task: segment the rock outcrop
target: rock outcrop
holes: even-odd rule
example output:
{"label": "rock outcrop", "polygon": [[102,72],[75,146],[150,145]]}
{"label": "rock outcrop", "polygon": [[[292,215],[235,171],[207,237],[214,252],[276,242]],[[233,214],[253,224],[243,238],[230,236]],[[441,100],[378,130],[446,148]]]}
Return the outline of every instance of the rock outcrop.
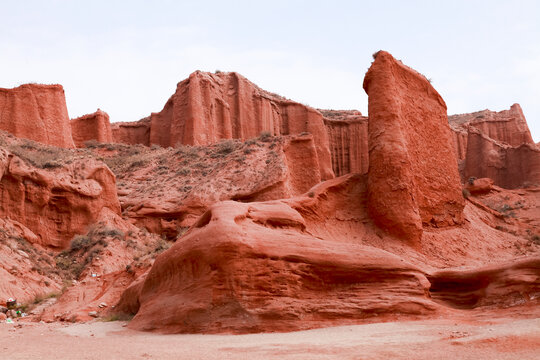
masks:
{"label": "rock outcrop", "polygon": [[116,194],[115,175],[102,163],[92,159],[76,160],[70,164],[62,165],[54,164],[46,165],[47,169],[41,169],[34,167],[8,151],[0,149],[0,218],[16,220],[32,231],[34,235],[29,237],[28,241],[44,246],[62,249],[67,247],[75,234],[85,233],[87,226],[95,222],[103,208],[108,208],[116,213],[120,214],[120,205]]}
{"label": "rock outcrop", "polygon": [[[119,153],[113,153],[110,162],[119,166],[113,166],[113,170],[119,174],[127,173],[120,182],[119,198],[125,215],[150,231],[174,239],[181,229],[191,225],[214,202],[231,199],[243,202],[261,201],[287,198],[304,193],[321,181],[318,158],[314,138],[311,134],[278,137],[263,137],[242,143],[237,140],[228,140],[206,147],[180,147],[176,149],[140,149],[141,153],[134,154],[131,162],[122,149]],[[135,150],[126,146],[125,153],[130,154]]]}
{"label": "rock outcrop", "polygon": [[151,145],[150,144],[150,118],[148,117],[138,121],[132,122],[119,122],[111,124],[111,128],[112,132],[113,142],[118,143],[130,144],[132,145],[139,144],[147,146]]}
{"label": "rock outcrop", "polygon": [[509,110],[504,110],[499,112],[495,112],[488,110],[465,114],[461,114],[449,116],[449,123],[455,129],[465,129],[469,126],[476,128],[484,135],[499,142],[505,143],[515,147],[524,144],[535,144],[531,135],[523,112],[519,104],[513,104]]}
{"label": "rock outcrop", "polygon": [[150,144],[156,144],[164,147],[180,145],[208,145],[224,139],[247,139],[256,137],[263,132],[268,132],[272,135],[291,135],[306,132],[313,134],[319,159],[320,172],[323,179],[334,178],[332,169],[328,138],[321,113],[314,109],[262,90],[242,76],[236,73],[208,73],[196,71],[187,79],[178,83],[176,92],[167,102],[162,111],[151,115],[150,134]]}
{"label": "rock outcrop", "polygon": [[424,76],[402,64],[386,52],[380,51],[375,55],[375,59],[365,77],[363,86],[369,97],[369,170],[368,174],[369,206],[370,213],[377,224],[391,233],[407,240],[417,245],[422,234],[422,225],[445,226],[461,223],[464,204],[457,165],[452,143],[452,135],[448,124],[445,102]]}
{"label": "rock outcrop", "polygon": [[320,110],[323,115],[329,139],[333,170],[336,176],[340,176],[351,173],[367,174],[369,162],[368,149],[368,117],[362,116],[360,112],[356,111],[350,111]]}
{"label": "rock outcrop", "polygon": [[519,104],[513,104],[509,110],[494,112],[486,110],[468,114],[453,115],[449,117],[450,126],[454,132],[454,143],[460,165],[460,171],[463,183],[471,177],[488,177],[493,179],[496,185],[510,189],[522,187],[540,185],[540,152],[532,138],[525,118]]}
{"label": "rock outcrop", "polygon": [[76,147],[84,147],[86,141],[93,140],[102,143],[112,143],[113,139],[109,117],[107,113],[99,109],[92,114],[88,114],[78,118],[70,120],[72,135]]}
{"label": "rock outcrop", "polygon": [[[198,221],[195,225],[166,252],[159,256],[145,279],[124,292],[119,308],[137,314],[128,326],[134,329],[174,333],[200,332],[205,333],[232,332],[289,331],[338,324],[352,323],[375,316],[380,319],[397,314],[417,315],[433,313],[437,306],[428,300],[429,285],[422,270],[385,251],[356,243],[351,236],[347,242],[344,229],[359,225],[355,219],[362,207],[349,201],[337,212],[330,210],[336,201],[350,200],[362,187],[359,176],[348,176],[329,181],[312,190],[314,195],[283,201],[244,204],[230,201],[214,204]],[[342,226],[340,234],[330,240],[311,235],[317,215],[328,219],[328,231],[335,226]]]}
{"label": "rock outcrop", "polygon": [[471,127],[468,132],[467,153],[462,172],[464,181],[471,177],[488,177],[494,180],[496,185],[509,189],[524,187],[536,186],[540,186],[540,149],[533,143],[525,143],[519,146],[514,146],[496,141],[483,134],[480,130]]}
{"label": "rock outcrop", "polygon": [[8,132],[18,137],[32,140],[49,145],[67,148],[73,148],[74,146],[63,87],[59,85],[26,84],[12,89],[0,88],[0,129]]}

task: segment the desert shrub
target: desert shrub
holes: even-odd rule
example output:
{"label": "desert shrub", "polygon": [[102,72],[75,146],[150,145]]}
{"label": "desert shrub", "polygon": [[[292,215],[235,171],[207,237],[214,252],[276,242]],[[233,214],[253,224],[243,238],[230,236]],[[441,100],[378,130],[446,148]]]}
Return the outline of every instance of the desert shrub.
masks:
{"label": "desert shrub", "polygon": [[97,140],[93,139],[90,140],[86,141],[85,140],[84,144],[86,148],[95,148],[99,147],[99,144]]}
{"label": "desert shrub", "polygon": [[462,194],[465,199],[468,199],[471,195],[470,191],[467,189],[463,188],[462,190]]}
{"label": "desert shrub", "polygon": [[92,240],[89,236],[83,235],[76,235],[71,242],[70,246],[70,250],[73,251],[78,251],[82,249],[85,249],[92,244]]}
{"label": "desert shrub", "polygon": [[221,141],[217,146],[217,152],[220,154],[228,154],[232,153],[235,149],[235,142],[232,140]]}
{"label": "desert shrub", "polygon": [[181,169],[176,172],[176,176],[186,176],[191,174],[191,170],[187,168],[183,168]]}
{"label": "desert shrub", "polygon": [[263,142],[269,142],[271,140],[272,136],[270,132],[268,131],[262,131],[259,136],[259,140]]}

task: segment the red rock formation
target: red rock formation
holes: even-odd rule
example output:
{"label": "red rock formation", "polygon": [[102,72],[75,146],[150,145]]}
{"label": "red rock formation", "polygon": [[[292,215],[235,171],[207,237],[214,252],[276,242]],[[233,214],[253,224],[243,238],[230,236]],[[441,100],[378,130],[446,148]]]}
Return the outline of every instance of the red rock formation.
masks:
{"label": "red rock formation", "polygon": [[4,218],[16,220],[24,225],[36,235],[28,241],[45,246],[63,248],[67,247],[75,234],[85,233],[88,225],[94,223],[102,209],[106,207],[119,214],[120,207],[116,193],[115,177],[109,169],[102,163],[92,159],[77,160],[68,165],[46,169],[38,169],[26,163],[18,157],[0,148],[0,218]]}
{"label": "red rock formation", "polygon": [[394,59],[388,52],[380,51],[366,74],[363,86],[369,96],[369,167],[368,180],[370,212],[377,224],[391,233],[417,244],[422,234],[422,224],[428,224],[440,227],[461,223],[464,204],[455,155],[452,144],[452,137],[446,114],[446,105],[444,101],[425,77]]}
{"label": "red rock formation", "polygon": [[333,170],[336,176],[340,176],[351,173],[356,173],[367,174],[369,162],[368,153],[368,117],[362,116],[360,112],[356,111],[346,111],[320,110],[323,114],[326,127],[329,139]]}
{"label": "red rock formation", "polygon": [[[329,181],[312,190],[314,195],[285,201],[246,204],[228,201],[215,204],[198,221],[189,232],[158,258],[144,280],[136,283],[124,293],[118,308],[138,313],[129,325],[133,329],[166,332],[233,332],[288,331],[311,328],[325,325],[353,323],[374,316],[380,319],[393,313],[414,315],[432,313],[437,308],[427,297],[429,285],[422,271],[388,252],[355,243],[352,237],[343,242],[339,236],[330,240],[323,240],[317,235],[311,235],[314,217],[323,216],[332,224],[341,223],[343,230],[357,222],[346,215],[354,217],[360,207],[350,201],[349,194],[357,195],[361,178],[348,176]],[[335,213],[334,201],[342,202],[346,196],[348,204]]]}
{"label": "red rock formation", "polygon": [[539,166],[540,158],[537,145],[533,141],[524,116],[519,104],[513,104],[509,110],[494,112],[486,110],[468,114],[453,115],[448,118],[454,134],[455,147],[460,163],[460,171],[463,183],[470,177],[489,177],[493,179],[496,185],[507,188],[515,188],[540,184]]}
{"label": "red rock formation", "polygon": [[453,308],[468,309],[484,306],[494,306],[509,307],[535,298],[540,291],[540,257],[535,257],[511,261],[506,263],[468,271],[449,269],[436,272],[428,277],[431,283],[430,292],[432,298],[442,302]]}
{"label": "red rock formation", "polygon": [[534,144],[523,112],[519,104],[513,104],[509,110],[505,110],[498,112],[487,110],[472,113],[449,116],[449,123],[455,128],[465,129],[469,126],[479,129],[481,133],[494,140],[514,146],[519,146],[523,144]]}
{"label": "red rock formation", "polygon": [[[216,203],[167,251],[158,257],[149,273],[125,291],[117,307],[122,311],[137,315],[129,325],[132,329],[165,332],[235,333],[269,331],[290,331],[317,327],[358,323],[368,320],[387,321],[397,318],[415,318],[444,313],[447,309],[434,302],[433,297],[449,307],[458,307],[464,300],[469,308],[487,305],[507,306],[517,298],[516,290],[523,294],[522,303],[538,304],[533,295],[537,292],[538,257],[517,264],[513,262],[463,273],[455,269],[445,272],[424,270],[426,262],[437,267],[480,264],[511,256],[508,240],[524,244],[523,240],[485,225],[489,214],[468,203],[465,209],[467,220],[465,225],[440,229],[426,228],[422,241],[423,254],[419,257],[414,249],[391,237],[386,237],[372,225],[366,212],[366,187],[362,175],[348,175],[321,183],[310,190],[310,195],[284,200],[244,204],[230,201]],[[455,287],[451,279],[462,277]],[[510,284],[511,288],[505,290],[503,284]]]}
{"label": "red rock formation", "polygon": [[48,85],[26,84],[12,89],[0,88],[0,129],[9,132],[18,137],[29,139],[50,145],[68,148],[74,147],[66,104],[64,91],[61,85]]}
{"label": "red rock formation", "polygon": [[477,179],[471,178],[466,182],[465,187],[471,194],[484,194],[488,193],[492,190],[494,189],[494,182],[492,179],[488,178],[483,178]]}
{"label": "red rock formation", "polygon": [[150,144],[156,144],[166,147],[179,144],[192,145],[206,145],[215,143],[222,139],[247,139],[256,137],[265,130],[273,135],[299,134],[307,131],[313,134],[319,158],[320,173],[325,180],[333,177],[328,138],[321,113],[314,109],[262,90],[237,73],[219,73],[215,74],[196,71],[187,79],[179,83],[175,94],[168,100],[162,111],[151,115]]}
{"label": "red rock formation", "polygon": [[[313,135],[307,134],[282,137],[271,137],[249,141],[244,143],[230,140],[207,147],[183,147],[176,149],[157,149],[161,153],[156,162],[150,161],[134,173],[122,177],[122,189],[118,192],[119,198],[126,215],[135,221],[138,225],[146,227],[149,231],[161,234],[173,239],[177,236],[179,229],[191,225],[213,202],[231,199],[244,202],[280,199],[302,194],[321,181],[318,158]],[[169,169],[157,179],[156,174],[160,168]],[[136,156],[140,159],[149,156],[144,153]],[[112,168],[120,173],[122,169]],[[122,154],[113,156],[124,158]]]}
{"label": "red rock formation", "polygon": [[525,143],[519,146],[513,146],[493,140],[482,133],[477,129],[470,126],[468,136],[467,155],[464,166],[463,174],[464,180],[470,177],[488,177],[494,180],[496,185],[510,189],[531,186],[536,186],[540,185],[540,149],[533,143]]}
{"label": "red rock formation", "polygon": [[72,134],[74,142],[77,147],[85,147],[84,142],[91,140],[95,140],[101,143],[112,143],[113,140],[109,118],[108,114],[99,109],[94,113],[85,115],[81,117],[70,120]]}
{"label": "red rock formation", "polygon": [[122,143],[134,145],[137,144],[141,144],[146,146],[150,146],[150,118],[148,117],[135,122],[119,122],[111,124],[111,128],[112,132],[113,142],[118,143]]}

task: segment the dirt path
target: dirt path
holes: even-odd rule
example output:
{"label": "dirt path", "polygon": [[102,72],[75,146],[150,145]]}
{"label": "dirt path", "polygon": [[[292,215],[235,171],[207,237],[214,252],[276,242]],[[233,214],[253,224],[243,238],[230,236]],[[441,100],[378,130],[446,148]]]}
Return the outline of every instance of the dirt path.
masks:
{"label": "dirt path", "polygon": [[241,335],[164,335],[136,332],[125,328],[123,322],[96,322],[84,324],[36,323],[0,324],[0,359],[221,359],[431,359],[521,359],[540,359],[540,319],[522,319],[500,318],[495,320],[479,320],[468,322],[443,319],[437,320],[383,323],[328,328],[297,332]]}

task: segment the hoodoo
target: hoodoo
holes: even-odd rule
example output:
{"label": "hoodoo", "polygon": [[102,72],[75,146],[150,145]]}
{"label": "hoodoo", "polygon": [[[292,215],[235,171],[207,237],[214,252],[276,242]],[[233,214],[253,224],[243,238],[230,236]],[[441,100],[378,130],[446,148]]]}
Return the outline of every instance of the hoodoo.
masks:
{"label": "hoodoo", "polygon": [[464,204],[457,164],[453,149],[452,136],[448,123],[445,102],[424,76],[393,58],[391,54],[381,51],[375,54],[375,59],[365,77],[363,86],[369,97],[369,118],[368,141],[369,145],[368,204],[369,211],[376,224],[397,236],[416,244],[421,237],[423,225],[446,226],[461,223]]}

